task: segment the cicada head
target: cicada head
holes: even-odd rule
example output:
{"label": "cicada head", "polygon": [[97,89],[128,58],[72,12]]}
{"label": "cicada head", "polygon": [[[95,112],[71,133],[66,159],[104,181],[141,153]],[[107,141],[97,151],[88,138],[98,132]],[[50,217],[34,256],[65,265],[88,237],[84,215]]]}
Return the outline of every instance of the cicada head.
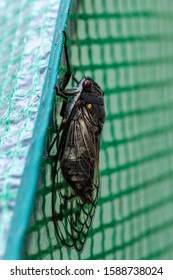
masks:
{"label": "cicada head", "polygon": [[86,108],[89,113],[90,119],[95,126],[97,126],[99,133],[101,132],[105,119],[104,99],[104,93],[98,84],[90,77],[86,77],[80,82],[81,90],[80,98],[84,101]]}
{"label": "cicada head", "polygon": [[100,87],[91,77],[88,76],[84,78],[81,82],[82,88],[82,92],[86,93],[85,92],[87,93],[85,94],[89,94],[93,96],[104,96],[104,93]]}

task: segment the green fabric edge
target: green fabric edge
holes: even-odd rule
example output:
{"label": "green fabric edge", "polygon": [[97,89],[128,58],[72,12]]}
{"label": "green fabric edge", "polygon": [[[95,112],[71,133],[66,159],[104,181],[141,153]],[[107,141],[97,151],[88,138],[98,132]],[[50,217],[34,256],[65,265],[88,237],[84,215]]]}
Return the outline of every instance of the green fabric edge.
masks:
{"label": "green fabric edge", "polygon": [[5,253],[3,259],[6,260],[11,260],[20,259],[23,241],[26,230],[29,222],[30,214],[34,199],[34,196],[37,184],[38,175],[45,137],[46,134],[52,108],[54,89],[58,72],[59,65],[62,51],[63,43],[63,34],[62,32],[65,28],[68,17],[68,14],[72,0],[61,0],[56,22],[52,47],[46,76],[43,88],[42,96],[36,121],[33,133],[32,141],[29,149],[25,166],[21,182],[16,200],[16,204],[10,226]]}

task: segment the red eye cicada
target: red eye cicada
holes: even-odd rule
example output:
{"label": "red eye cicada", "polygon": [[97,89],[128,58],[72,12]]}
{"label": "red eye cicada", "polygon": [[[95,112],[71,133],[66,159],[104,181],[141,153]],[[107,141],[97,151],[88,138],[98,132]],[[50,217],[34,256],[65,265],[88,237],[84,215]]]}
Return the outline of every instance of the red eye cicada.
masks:
{"label": "red eye cicada", "polygon": [[[79,82],[71,73],[67,49],[65,32],[63,32],[65,37],[65,43],[64,47],[67,65],[67,70],[59,86],[55,86],[56,94],[64,99],[60,114],[62,118],[62,121],[56,137],[53,142],[57,144],[57,151],[54,157],[53,171],[52,210],[53,220],[55,229],[62,244],[68,247],[74,247],[77,251],[81,251],[86,240],[86,237],[90,228],[95,211],[98,197],[100,179],[99,178],[99,159],[100,137],[105,119],[104,100],[104,93],[96,82],[91,77],[86,77]],[[71,77],[77,84],[77,88],[65,89]]]}

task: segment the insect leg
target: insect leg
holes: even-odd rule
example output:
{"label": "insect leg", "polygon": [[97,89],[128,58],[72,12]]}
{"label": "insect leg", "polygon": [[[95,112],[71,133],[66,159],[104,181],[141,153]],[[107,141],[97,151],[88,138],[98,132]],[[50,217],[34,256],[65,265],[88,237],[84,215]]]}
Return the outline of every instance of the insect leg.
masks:
{"label": "insect leg", "polygon": [[78,85],[80,81],[73,75],[72,78],[77,84]]}
{"label": "insect leg", "polygon": [[67,103],[68,103],[68,99],[65,93],[66,92],[61,92],[58,85],[56,84],[55,88],[55,92],[57,96],[59,96],[63,98],[63,103],[61,108],[60,115],[62,117],[64,117],[64,115]]}
{"label": "insect leg", "polygon": [[75,67],[73,74],[72,73],[72,78],[75,83],[76,82],[77,85],[81,82],[75,77],[77,70]]}
{"label": "insect leg", "polygon": [[65,57],[66,59],[67,69],[66,73],[65,73],[63,78],[60,84],[60,88],[59,86],[61,92],[63,91],[69,82],[69,81],[71,77],[71,72],[68,53],[67,46],[67,42],[66,33],[64,30],[63,32],[65,40],[64,45]]}
{"label": "insect leg", "polygon": [[[64,117],[66,106],[68,102],[68,98],[61,92],[59,90],[58,86],[55,87],[56,95],[57,95],[63,98],[63,102],[60,112],[60,116],[63,117]],[[48,150],[48,154],[50,154],[50,152],[52,149],[56,141],[58,141],[59,135],[61,131],[63,128],[63,121],[62,119],[60,126],[60,127],[57,132],[57,134],[50,146]]]}

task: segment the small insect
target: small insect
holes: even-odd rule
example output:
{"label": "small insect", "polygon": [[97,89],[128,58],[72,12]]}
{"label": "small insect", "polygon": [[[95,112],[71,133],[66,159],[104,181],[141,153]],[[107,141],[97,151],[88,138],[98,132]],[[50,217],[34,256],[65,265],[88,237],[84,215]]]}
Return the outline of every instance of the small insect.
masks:
{"label": "small insect", "polygon": [[[78,251],[81,251],[85,243],[92,221],[94,215],[97,202],[100,182],[99,173],[99,159],[100,137],[105,119],[104,98],[104,93],[96,82],[91,77],[85,77],[79,82],[71,73],[66,41],[66,34],[63,30],[65,40],[64,44],[64,48],[67,66],[67,70],[61,82],[55,88],[57,95],[63,98],[63,102],[60,114],[62,118],[62,120],[56,136],[50,148],[56,143],[57,151],[54,157],[53,172],[52,178],[53,182],[52,197],[52,214],[55,229],[60,240],[63,245],[74,248]],[[77,83],[77,88],[65,89],[71,77]]]}

